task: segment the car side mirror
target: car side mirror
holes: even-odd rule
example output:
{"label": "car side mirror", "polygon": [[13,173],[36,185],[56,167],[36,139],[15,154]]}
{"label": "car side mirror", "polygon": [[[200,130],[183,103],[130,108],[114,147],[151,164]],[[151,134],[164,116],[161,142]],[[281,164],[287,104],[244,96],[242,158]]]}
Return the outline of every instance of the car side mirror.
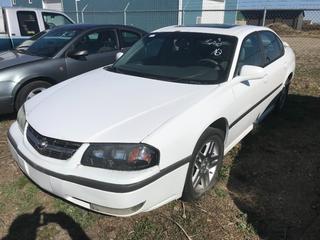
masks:
{"label": "car side mirror", "polygon": [[116,55],[116,60],[115,58],[116,61],[121,58],[124,54],[123,52],[118,52]]}
{"label": "car side mirror", "polygon": [[244,65],[241,69],[240,73],[240,77],[244,79],[245,80],[256,80],[264,78],[267,74],[264,68],[258,66],[248,65]]}
{"label": "car side mirror", "polygon": [[72,51],[68,53],[68,56],[71,58],[73,58],[77,59],[85,57],[89,55],[88,51],[86,50],[81,50],[79,51]]}

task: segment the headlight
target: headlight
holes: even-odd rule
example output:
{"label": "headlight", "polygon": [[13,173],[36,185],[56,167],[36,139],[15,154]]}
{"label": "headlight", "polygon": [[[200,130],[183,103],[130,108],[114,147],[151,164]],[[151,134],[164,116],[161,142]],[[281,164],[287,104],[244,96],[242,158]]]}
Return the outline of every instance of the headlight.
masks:
{"label": "headlight", "polygon": [[20,129],[22,132],[23,134],[26,124],[26,117],[24,105],[19,109],[17,116],[17,119],[18,125]]}
{"label": "headlight", "polygon": [[117,170],[139,170],[151,167],[159,164],[159,151],[155,148],[151,146],[144,144],[91,144],[85,152],[81,161],[82,165],[93,167]]}

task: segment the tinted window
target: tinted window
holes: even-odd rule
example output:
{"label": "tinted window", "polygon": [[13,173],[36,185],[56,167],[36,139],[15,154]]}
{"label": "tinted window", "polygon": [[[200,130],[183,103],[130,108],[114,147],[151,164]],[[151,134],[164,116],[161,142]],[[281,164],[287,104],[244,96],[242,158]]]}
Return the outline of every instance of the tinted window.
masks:
{"label": "tinted window", "polygon": [[237,43],[237,38],[229,36],[212,34],[180,32],[170,32],[166,33],[153,33],[138,42],[121,58],[116,62],[110,70],[126,74],[168,81],[195,84],[216,84],[227,80],[234,53],[234,50]]}
{"label": "tinted window", "polygon": [[261,39],[263,47],[265,58],[265,65],[267,65],[272,62],[278,58],[282,56],[283,51],[281,46],[279,45],[279,41],[277,37],[274,33],[265,31],[266,32],[260,32]]}
{"label": "tinted window", "polygon": [[35,12],[31,11],[18,11],[17,14],[19,26],[21,34],[21,36],[32,36],[39,32],[39,28]]}
{"label": "tinted window", "polygon": [[53,13],[43,12],[42,14],[45,26],[46,29],[50,29],[55,27],[58,26],[68,24],[72,24],[72,22],[63,15],[55,13]]}
{"label": "tinted window", "polygon": [[129,31],[121,30],[120,33],[122,41],[122,46],[123,48],[130,47],[140,39],[140,35],[136,33]]}
{"label": "tinted window", "polygon": [[78,30],[72,30],[56,29],[50,31],[46,34],[41,37],[32,44],[25,52],[28,54],[47,57],[52,57],[54,56],[73,39],[79,34]]}
{"label": "tinted window", "polygon": [[241,48],[238,62],[236,71],[236,75],[240,75],[241,67],[245,65],[250,65],[263,67],[264,64],[263,61],[262,53],[258,36],[255,32],[254,34],[249,35],[243,42]]}
{"label": "tinted window", "polygon": [[93,54],[107,52],[114,51],[118,49],[117,41],[115,31],[111,30],[100,30],[98,31],[92,32],[82,37],[76,44],[74,48],[75,51],[80,51],[84,50],[88,51],[89,54]]}

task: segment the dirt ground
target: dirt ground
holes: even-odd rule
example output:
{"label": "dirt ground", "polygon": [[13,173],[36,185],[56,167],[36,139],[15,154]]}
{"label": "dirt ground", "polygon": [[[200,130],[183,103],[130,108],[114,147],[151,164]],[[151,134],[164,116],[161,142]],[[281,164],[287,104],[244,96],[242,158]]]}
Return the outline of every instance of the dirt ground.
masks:
{"label": "dirt ground", "polygon": [[128,218],[115,218],[90,212],[56,198],[42,191],[21,174],[10,156],[6,141],[6,132],[15,116],[0,116],[0,237],[4,239],[191,239],[268,239],[272,240],[319,239],[320,233],[320,82],[320,38],[310,37],[283,37],[295,50],[298,64],[295,81],[292,86],[285,111],[281,114],[272,114],[234,149],[226,156],[218,185],[199,201],[192,203],[184,203],[178,200],[151,212]]}

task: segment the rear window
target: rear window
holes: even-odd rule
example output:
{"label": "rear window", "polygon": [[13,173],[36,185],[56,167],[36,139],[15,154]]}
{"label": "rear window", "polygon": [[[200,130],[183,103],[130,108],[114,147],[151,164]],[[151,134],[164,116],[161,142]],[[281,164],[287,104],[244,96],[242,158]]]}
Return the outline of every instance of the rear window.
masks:
{"label": "rear window", "polygon": [[17,14],[18,21],[20,30],[21,36],[32,36],[36,34],[40,31],[37,19],[35,12],[31,11],[18,11]]}
{"label": "rear window", "polygon": [[122,45],[123,48],[130,47],[135,43],[141,38],[139,34],[131,31],[121,30],[120,33],[121,33]]}

